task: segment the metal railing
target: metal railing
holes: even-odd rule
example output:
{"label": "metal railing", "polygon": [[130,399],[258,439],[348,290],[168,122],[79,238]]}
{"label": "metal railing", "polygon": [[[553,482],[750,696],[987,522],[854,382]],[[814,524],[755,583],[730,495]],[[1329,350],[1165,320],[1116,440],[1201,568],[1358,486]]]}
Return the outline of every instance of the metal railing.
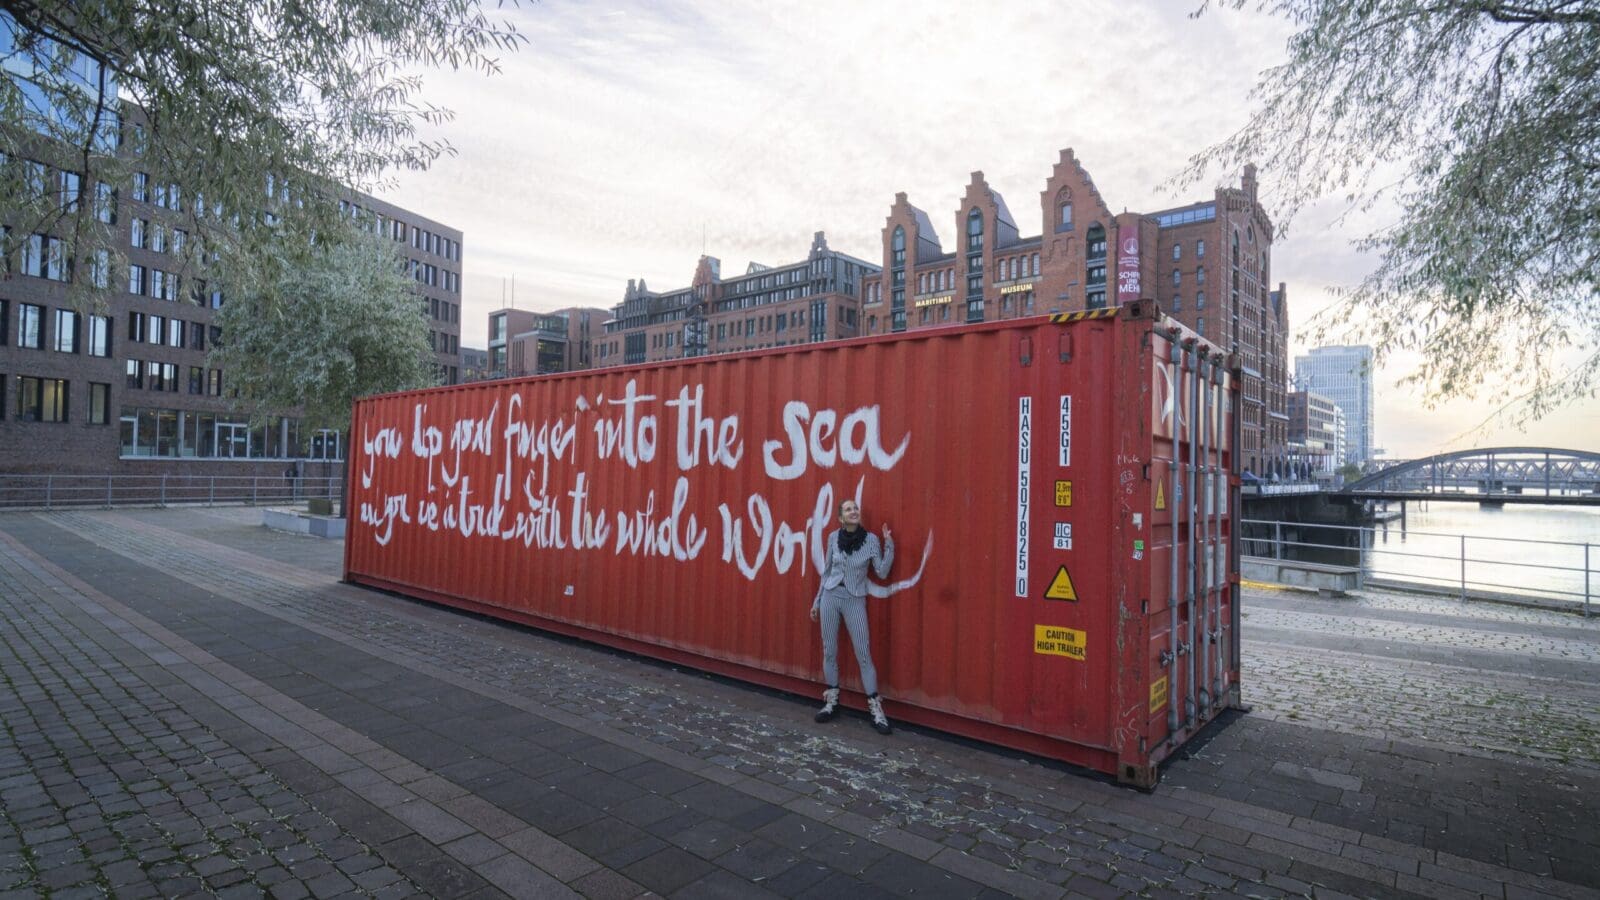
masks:
{"label": "metal railing", "polygon": [[[1240,544],[1243,555],[1361,567],[1370,585],[1401,587],[1451,595],[1463,600],[1475,598],[1554,601],[1580,609],[1589,617],[1596,587],[1600,587],[1600,554],[1593,543],[1466,535],[1375,527],[1242,519]],[[1338,543],[1305,539],[1320,533],[1342,540]]]}
{"label": "metal railing", "polygon": [[295,503],[314,498],[334,500],[342,496],[342,479],[338,477],[233,476],[168,474],[158,475],[32,475],[0,474],[0,509],[103,508],[133,506],[210,505],[250,505]]}

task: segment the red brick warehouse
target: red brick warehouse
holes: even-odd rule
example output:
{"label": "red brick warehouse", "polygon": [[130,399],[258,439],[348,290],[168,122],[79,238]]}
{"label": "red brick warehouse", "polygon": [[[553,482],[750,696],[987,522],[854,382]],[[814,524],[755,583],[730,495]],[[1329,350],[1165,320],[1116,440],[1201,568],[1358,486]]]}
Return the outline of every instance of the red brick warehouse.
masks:
{"label": "red brick warehouse", "polygon": [[1161,212],[1114,214],[1070,148],[1062,151],[1040,194],[1038,234],[1024,237],[1004,197],[990,186],[981,171],[974,172],[949,219],[956,246],[946,252],[930,215],[899,192],[882,227],[882,271],[863,287],[863,334],[873,334],[1114,306],[1126,300],[1148,297],[1207,339],[1239,355],[1242,373],[1242,465],[1258,472],[1284,455],[1286,444],[1287,309],[1285,289],[1269,290],[1272,224],[1257,200],[1256,167],[1246,166],[1240,187],[1217,188],[1212,198]]}

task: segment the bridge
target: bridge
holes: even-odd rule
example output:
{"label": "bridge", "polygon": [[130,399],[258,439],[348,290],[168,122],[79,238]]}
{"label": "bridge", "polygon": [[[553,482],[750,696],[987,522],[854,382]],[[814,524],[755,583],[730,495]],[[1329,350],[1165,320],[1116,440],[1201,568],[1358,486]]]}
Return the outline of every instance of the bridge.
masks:
{"label": "bridge", "polygon": [[1461,451],[1398,463],[1345,486],[1337,496],[1355,499],[1392,500],[1450,500],[1486,503],[1524,503],[1582,505],[1600,505],[1600,452],[1547,448],[1507,447]]}

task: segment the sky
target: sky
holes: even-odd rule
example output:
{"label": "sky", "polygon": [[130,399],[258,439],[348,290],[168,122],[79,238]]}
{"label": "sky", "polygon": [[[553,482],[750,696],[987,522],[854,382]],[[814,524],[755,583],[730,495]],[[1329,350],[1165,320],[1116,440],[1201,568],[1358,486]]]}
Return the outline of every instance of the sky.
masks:
{"label": "sky", "polygon": [[[501,73],[424,72],[423,100],[454,110],[454,120],[425,136],[446,138],[457,151],[424,173],[400,173],[376,194],[464,232],[462,345],[484,347],[489,313],[498,308],[610,307],[620,302],[629,279],[643,278],[656,291],[688,285],[701,253],[719,258],[725,275],[742,273],[750,261],[779,264],[803,258],[815,231],[825,231],[831,248],[871,260],[881,258],[880,232],[897,191],[928,212],[948,247],[956,205],[974,170],[1005,197],[1024,234],[1040,233],[1039,194],[1062,148],[1072,148],[1112,210],[1153,211],[1210,197],[1216,184],[1237,183],[1237,173],[1220,172],[1197,186],[1171,186],[1190,156],[1245,125],[1258,73],[1283,61],[1289,24],[1251,11],[1213,10],[1194,18],[1198,0],[1087,0],[974,5],[955,2],[588,2],[542,0],[488,12],[512,21],[528,43],[500,59]],[[1483,446],[1531,445],[1600,450],[1600,400],[1574,404],[1525,428],[1480,424],[1510,387],[1490,384],[1477,398],[1426,409],[1417,393],[1395,385],[1417,362],[1399,357],[1375,378],[1377,445],[1394,459]],[[1339,288],[1359,282],[1375,263],[1351,247],[1375,220],[1340,220],[1341,204],[1330,199],[1299,215],[1273,245],[1273,278],[1289,286],[1292,357],[1308,349],[1306,328]],[[1261,199],[1273,204],[1272,172],[1262,172]]]}

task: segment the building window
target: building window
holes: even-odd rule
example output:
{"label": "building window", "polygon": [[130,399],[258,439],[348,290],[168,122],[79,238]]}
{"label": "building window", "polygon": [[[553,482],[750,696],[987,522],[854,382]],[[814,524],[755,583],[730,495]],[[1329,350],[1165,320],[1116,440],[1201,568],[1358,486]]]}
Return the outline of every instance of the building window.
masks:
{"label": "building window", "polygon": [[147,245],[147,236],[148,224],[147,220],[135,217],[130,224],[130,242],[133,248],[145,249]]}
{"label": "building window", "polygon": [[111,320],[109,316],[89,315],[88,355],[99,357],[109,357],[111,353]]}
{"label": "building window", "polygon": [[195,350],[205,350],[206,346],[206,329],[203,323],[196,322],[190,323],[189,348]]}
{"label": "building window", "polygon": [[135,295],[143,295],[145,291],[145,270],[143,266],[134,264],[129,266],[128,293]]}
{"label": "building window", "polygon": [[1197,240],[1196,245],[1196,258],[1202,258],[1205,256],[1205,240]]}
{"label": "building window", "polygon": [[1034,253],[1032,256],[1032,275],[1036,277],[1041,274],[1040,265],[1040,254]]}
{"label": "building window", "polygon": [[1204,309],[1205,305],[1205,295],[1204,291],[1198,291],[1196,295],[1196,309]]}
{"label": "building window", "polygon": [[1181,274],[1179,269],[1173,269],[1172,276],[1173,286],[1177,287],[1181,286]]}
{"label": "building window", "polygon": [[100,222],[106,224],[114,224],[116,220],[116,192],[111,186],[104,182],[97,182],[95,191],[94,208],[95,218]]}
{"label": "building window", "polygon": [[1175,242],[1172,249],[1172,260],[1177,261],[1181,259],[1181,243]]}
{"label": "building window", "polygon": [[1175,294],[1172,299],[1171,307],[1171,311],[1175,313],[1177,312],[1181,312],[1182,307],[1181,294]]}
{"label": "building window", "polygon": [[53,349],[58,352],[69,353],[79,353],[79,314],[73,310],[57,309],[55,313]]}
{"label": "building window", "polygon": [[89,387],[89,403],[88,424],[109,425],[110,389],[110,384],[90,382]]}
{"label": "building window", "polygon": [[141,362],[133,359],[127,360],[125,369],[126,373],[125,387],[132,389],[139,389],[143,387],[143,367]]}
{"label": "building window", "polygon": [[43,268],[43,242],[45,238],[41,235],[35,234],[27,237],[21,244],[21,270],[22,274],[38,277],[42,276]]}
{"label": "building window", "polygon": [[90,279],[93,286],[99,289],[105,289],[109,288],[111,274],[110,270],[111,260],[110,251],[105,249],[97,249],[90,258]]}
{"label": "building window", "polygon": [[975,208],[969,212],[967,219],[967,248],[969,252],[982,250],[983,244],[983,223],[981,213]]}
{"label": "building window", "polygon": [[184,347],[185,323],[179,319],[173,318],[168,320],[168,334],[167,345],[171,347],[180,348]]}
{"label": "building window", "polygon": [[46,268],[45,277],[51,280],[62,281],[71,281],[72,263],[66,251],[65,241],[50,237],[47,242]]}
{"label": "building window", "polygon": [[905,232],[903,226],[897,226],[893,234],[892,241],[892,266],[904,266],[906,257],[905,250]]}
{"label": "building window", "polygon": [[21,243],[21,272],[26,275],[60,281],[71,281],[71,262],[67,255],[65,242],[57,238],[35,234],[30,236]]}
{"label": "building window", "polygon": [[134,174],[133,185],[133,199],[142,202],[148,202],[149,194],[149,177],[147,173],[138,172]]}
{"label": "building window", "polygon": [[1107,254],[1107,240],[1105,230],[1102,225],[1096,224],[1091,226],[1086,234],[1086,258],[1091,261],[1105,259]]}
{"label": "building window", "polygon": [[1073,225],[1072,212],[1072,199],[1070,189],[1063,188],[1057,195],[1057,208],[1058,214],[1057,219],[1056,232],[1063,232],[1072,230]]}
{"label": "building window", "polygon": [[204,370],[202,367],[190,366],[188,372],[188,393],[192,395],[201,395],[204,391]]}
{"label": "building window", "polygon": [[66,422],[68,414],[68,381],[61,379],[48,379],[18,376],[17,409],[18,418],[25,421],[48,422]]}
{"label": "building window", "polygon": [[1199,266],[1196,273],[1197,284],[1204,285],[1206,279],[1204,266]]}
{"label": "building window", "polygon": [[43,307],[32,304],[23,303],[19,305],[18,335],[17,346],[24,348],[43,349]]}

